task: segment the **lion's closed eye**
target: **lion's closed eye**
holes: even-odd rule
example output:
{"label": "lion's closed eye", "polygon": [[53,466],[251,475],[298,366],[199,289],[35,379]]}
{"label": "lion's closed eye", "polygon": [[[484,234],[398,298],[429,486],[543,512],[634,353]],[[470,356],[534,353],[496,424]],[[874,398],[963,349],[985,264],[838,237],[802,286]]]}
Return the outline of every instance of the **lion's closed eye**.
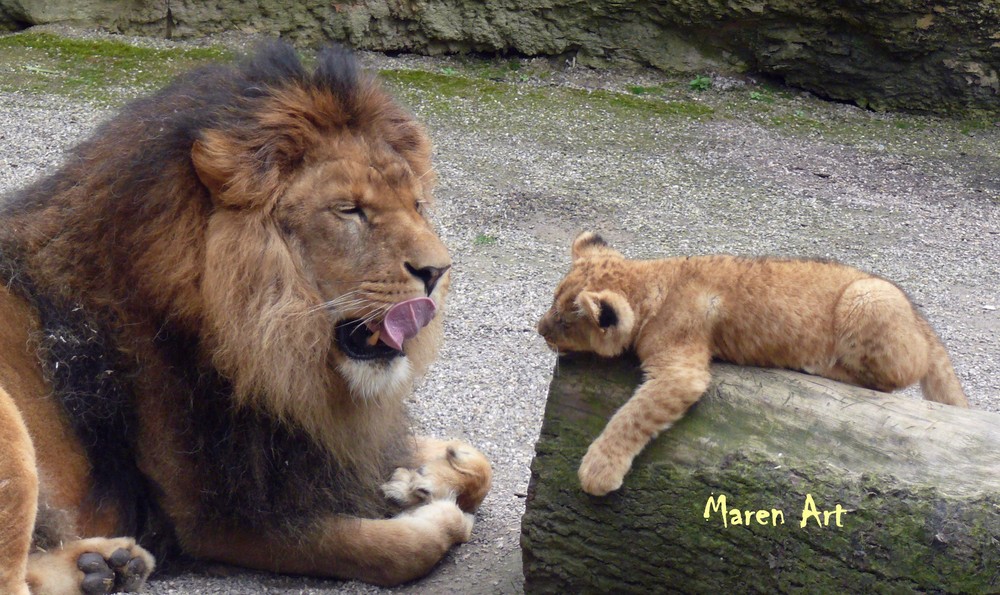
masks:
{"label": "lion's closed eye", "polygon": [[345,218],[353,218],[365,223],[369,220],[367,213],[362,207],[352,204],[342,204],[334,207],[334,211],[341,216]]}

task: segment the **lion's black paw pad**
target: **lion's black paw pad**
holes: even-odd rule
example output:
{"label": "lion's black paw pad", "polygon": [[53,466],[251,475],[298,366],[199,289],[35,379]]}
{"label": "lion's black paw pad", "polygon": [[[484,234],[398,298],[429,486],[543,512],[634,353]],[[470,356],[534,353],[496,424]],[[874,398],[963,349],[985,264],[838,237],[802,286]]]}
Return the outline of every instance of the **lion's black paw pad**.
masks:
{"label": "lion's black paw pad", "polygon": [[97,552],[88,552],[80,555],[77,560],[77,566],[85,574],[81,584],[81,589],[84,595],[105,595],[111,593],[134,592],[141,588],[149,571],[147,563],[140,557],[133,557],[131,552],[124,548],[118,548],[107,558]]}
{"label": "lion's black paw pad", "polygon": [[122,570],[119,571],[119,580],[118,584],[121,591],[128,592],[134,592],[140,589],[150,571],[145,561],[142,558],[136,557],[129,560]]}
{"label": "lion's black paw pad", "polygon": [[85,595],[103,595],[111,592],[115,584],[115,573],[101,554],[93,552],[81,554],[77,560],[77,567],[85,574],[81,584],[81,589]]}
{"label": "lion's black paw pad", "polygon": [[109,564],[116,569],[124,567],[132,558],[131,553],[126,548],[120,548],[115,550],[108,559]]}

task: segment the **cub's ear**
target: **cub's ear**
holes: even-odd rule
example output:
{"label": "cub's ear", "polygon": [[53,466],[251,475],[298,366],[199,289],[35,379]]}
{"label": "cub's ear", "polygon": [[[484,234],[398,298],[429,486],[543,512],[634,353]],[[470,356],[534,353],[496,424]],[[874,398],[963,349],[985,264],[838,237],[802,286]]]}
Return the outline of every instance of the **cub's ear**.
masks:
{"label": "cub's ear", "polygon": [[601,236],[593,232],[583,232],[577,236],[572,245],[571,253],[573,261],[579,260],[584,257],[599,254],[621,257],[621,254],[609,246]]}
{"label": "cub's ear", "polygon": [[634,314],[626,298],[621,294],[614,291],[606,290],[601,292],[584,291],[577,298],[575,302],[577,307],[582,315],[590,319],[602,329],[607,330],[611,329],[623,333],[630,333],[634,324]]}

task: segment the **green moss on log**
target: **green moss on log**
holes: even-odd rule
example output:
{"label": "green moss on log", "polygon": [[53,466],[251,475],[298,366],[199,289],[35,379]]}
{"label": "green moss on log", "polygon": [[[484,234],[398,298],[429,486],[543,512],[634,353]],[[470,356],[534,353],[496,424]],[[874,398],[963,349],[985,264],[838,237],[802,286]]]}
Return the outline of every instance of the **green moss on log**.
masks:
{"label": "green moss on log", "polygon": [[[890,418],[907,424],[913,421],[893,409],[916,408],[916,416],[955,427],[954,439],[966,443],[961,457],[986,449],[978,461],[983,474],[997,474],[997,432],[982,428],[1000,425],[998,415],[961,411],[844,387],[819,379],[783,372],[716,366],[714,387],[686,418],[654,442],[637,460],[622,489],[603,499],[582,493],[575,474],[581,457],[613,411],[630,396],[640,378],[635,360],[562,359],[554,379],[536,455],[522,534],[526,590],[533,593],[600,592],[817,592],[822,593],[995,592],[1000,586],[1000,496],[995,479],[970,477],[968,471],[917,469],[906,456],[920,462],[930,455],[911,449],[904,428],[886,428],[883,445],[866,424],[855,425],[846,413],[856,404],[860,415],[874,418],[864,407],[888,407]],[[827,391],[839,391],[825,404],[839,413],[825,420],[817,418]],[[960,420],[987,416],[969,424],[966,437]],[[728,512],[724,518],[719,498],[725,495]],[[916,439],[938,441],[936,434]],[[801,414],[801,423],[788,423]]]}

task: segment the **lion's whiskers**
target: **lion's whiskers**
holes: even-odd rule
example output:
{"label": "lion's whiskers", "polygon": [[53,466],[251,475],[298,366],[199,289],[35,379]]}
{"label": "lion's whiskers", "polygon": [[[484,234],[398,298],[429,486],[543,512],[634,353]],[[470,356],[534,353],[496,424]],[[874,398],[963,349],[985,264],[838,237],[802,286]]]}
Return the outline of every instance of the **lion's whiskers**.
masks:
{"label": "lion's whiskers", "polygon": [[306,314],[312,314],[321,310],[328,310],[333,311],[338,310],[342,310],[363,305],[371,300],[358,296],[363,294],[363,290],[356,289],[339,296],[333,299],[311,307],[307,310]]}
{"label": "lion's whiskers", "polygon": [[340,302],[352,299],[357,299],[357,296],[364,294],[362,289],[354,289],[325,302],[321,306],[331,305],[340,303]]}
{"label": "lion's whiskers", "polygon": [[361,299],[357,299],[336,304],[323,304],[309,310],[309,313],[313,313],[317,311],[324,310],[334,313],[337,313],[353,309],[357,309],[362,307],[369,303],[369,300]]}
{"label": "lion's whiskers", "polygon": [[359,327],[369,324],[373,321],[382,316],[391,308],[391,304],[386,304],[364,296],[365,292],[362,288],[344,294],[328,301],[312,307],[307,310],[308,315],[321,310],[326,310],[335,318],[342,318],[349,311],[361,311],[360,318],[354,324]]}
{"label": "lion's whiskers", "polygon": [[359,323],[366,326],[374,320],[380,317],[385,315],[385,314],[391,306],[383,304],[376,308],[370,313],[363,318]]}

